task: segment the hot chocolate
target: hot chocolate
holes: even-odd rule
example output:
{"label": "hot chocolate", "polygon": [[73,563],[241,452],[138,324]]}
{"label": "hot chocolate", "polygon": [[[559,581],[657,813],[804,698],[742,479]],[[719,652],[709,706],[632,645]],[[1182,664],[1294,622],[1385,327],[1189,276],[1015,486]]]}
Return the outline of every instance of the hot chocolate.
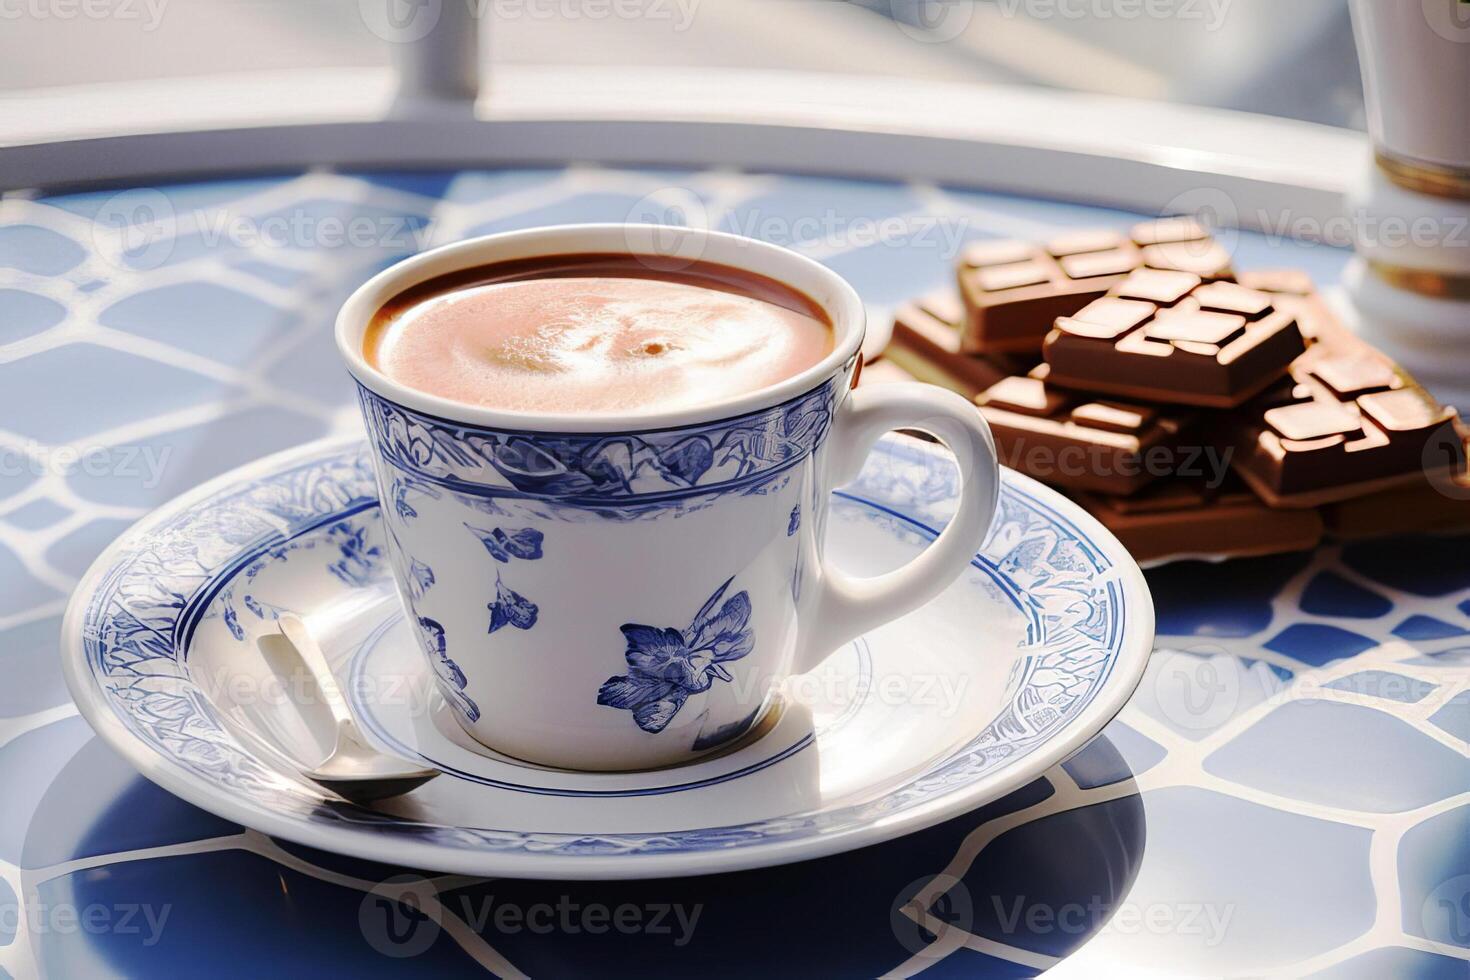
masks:
{"label": "hot chocolate", "polygon": [[815,365],[833,349],[834,333],[826,313],[810,298],[774,280],[727,266],[698,262],[665,272],[627,254],[576,254],[509,262],[466,270],[423,282],[389,301],[375,315],[364,338],[364,354],[375,367],[400,384],[462,403],[519,412],[620,413],[685,409],[715,403],[771,385]]}

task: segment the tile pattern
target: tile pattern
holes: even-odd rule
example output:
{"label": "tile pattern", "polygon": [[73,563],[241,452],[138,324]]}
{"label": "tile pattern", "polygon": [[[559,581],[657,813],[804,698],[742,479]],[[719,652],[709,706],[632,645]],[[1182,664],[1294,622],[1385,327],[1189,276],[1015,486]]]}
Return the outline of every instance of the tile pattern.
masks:
{"label": "tile pattern", "polygon": [[[792,245],[853,280],[881,325],[902,298],[949,282],[951,262],[967,242],[1000,237],[1043,239],[1079,224],[1127,229],[1136,214],[928,186],[722,172],[571,169],[365,175],[322,173],[0,201],[0,663],[11,682],[0,686],[0,976],[342,970],[366,976],[409,968],[516,976],[583,972],[1027,977],[1045,969],[1344,976],[1464,976],[1470,945],[1470,576],[1462,542],[1434,539],[1368,543],[1224,565],[1177,563],[1150,573],[1159,608],[1160,646],[1136,699],[1093,745],[1011,797],[908,838],[815,862],[706,879],[613,883],[496,881],[427,876],[278,843],[200,812],[156,789],[89,734],[61,687],[54,649],[64,597],[84,567],[128,521],[189,486],[272,449],[358,427],[350,387],[330,348],[332,311],[358,281],[413,250],[477,233],[555,222],[675,216]],[[1330,286],[1346,261],[1343,252],[1241,233],[1224,239],[1238,268],[1299,264]],[[640,930],[599,927],[587,910],[636,907]],[[692,932],[650,925],[656,907],[700,910]],[[553,910],[549,931],[495,912]],[[56,915],[96,908],[93,929]]]}

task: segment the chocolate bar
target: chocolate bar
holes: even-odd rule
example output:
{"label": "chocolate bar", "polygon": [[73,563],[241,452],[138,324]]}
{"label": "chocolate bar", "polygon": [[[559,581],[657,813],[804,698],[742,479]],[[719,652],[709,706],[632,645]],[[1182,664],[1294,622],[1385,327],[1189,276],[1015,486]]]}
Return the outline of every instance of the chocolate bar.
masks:
{"label": "chocolate bar", "polygon": [[901,306],[895,314],[891,341],[883,355],[919,379],[940,385],[970,397],[1011,373],[1023,371],[1031,364],[1017,355],[995,355],[988,357],[965,353],[961,349],[960,324],[965,313],[957,296],[948,291],[931,294]]}
{"label": "chocolate bar", "polygon": [[963,349],[971,353],[1028,353],[1037,351],[1056,318],[1071,315],[1121,281],[1130,272],[1141,267],[1190,272],[1206,280],[1233,279],[1229,255],[1199,223],[1190,218],[1174,217],[1143,222],[1132,227],[1129,238],[1107,229],[1084,230],[1061,235],[1040,245],[1011,240],[977,243],[963,252],[957,274],[964,304]]}
{"label": "chocolate bar", "polygon": [[1465,448],[1453,435],[1458,413],[1439,404],[1387,357],[1343,331],[1317,343],[1291,366],[1289,376],[1257,399],[1227,423],[1235,442],[1234,467],[1252,488],[1272,507],[1311,507],[1400,487],[1410,487],[1438,474],[1460,471],[1465,466]]}
{"label": "chocolate bar", "polygon": [[1140,269],[1131,274],[1110,292],[1070,317],[1060,317],[1044,343],[1043,354],[1051,369],[1050,379],[1054,384],[1143,400],[1225,408],[1236,407],[1278,379],[1305,346],[1295,315],[1274,305],[1270,295],[1229,282],[1202,282],[1199,276],[1186,272]]}
{"label": "chocolate bar", "polygon": [[[1011,376],[996,383],[974,398],[994,435],[1001,462],[1051,485],[1090,490],[1119,495],[1131,494],[1160,476],[1175,473],[1182,467],[1204,466],[1203,447],[1182,447],[1179,440],[1194,427],[1195,413],[1178,408],[1100,399],[1063,390],[1046,383],[1047,365],[1041,365],[1025,376]],[[1223,457],[1216,457],[1219,467],[1224,467]]]}
{"label": "chocolate bar", "polygon": [[1314,510],[1277,510],[1267,507],[1237,479],[1230,478],[1213,490],[1202,480],[1162,480],[1129,497],[1116,497],[1074,492],[1075,500],[1120,540],[1137,561],[1146,561],[1169,557],[1202,556],[1245,556],[1304,550],[1317,546],[1323,533],[1323,521]]}
{"label": "chocolate bar", "polygon": [[[1327,531],[1344,539],[1399,532],[1470,528],[1470,486],[1463,433],[1446,443],[1443,434],[1457,420],[1385,357],[1348,332],[1300,269],[1243,271],[1235,283],[1218,261],[1183,268],[1136,268],[1073,314],[1062,316],[1045,341],[1046,364],[1033,365],[1026,354],[970,354],[962,343],[961,308],[954,295],[934,294],[899,308],[889,349],[863,372],[863,385],[915,378],[971,394],[990,423],[1002,462],[1071,493],[1142,561],[1184,555],[1251,555],[1312,548]],[[1141,254],[1154,245],[1197,240],[1198,225],[1167,221],[1134,228],[1131,244]],[[1118,237],[1089,233],[1047,244],[1045,262],[1117,249]],[[1234,470],[1214,489],[1227,447]],[[1230,408],[1228,412],[1200,412],[1191,406]],[[1004,250],[988,255],[1003,269]]]}
{"label": "chocolate bar", "polygon": [[1142,262],[1138,247],[1117,233],[1105,231],[1071,233],[1040,246],[1015,240],[977,243],[964,250],[958,268],[958,284],[964,301],[963,348],[968,353],[1024,353],[1037,351],[1050,324],[1057,317],[1070,315],[1108,290]]}
{"label": "chocolate bar", "polygon": [[1132,239],[1141,249],[1141,259],[1144,266],[1160,270],[1188,272],[1207,280],[1233,279],[1230,254],[1212,238],[1203,226],[1193,219],[1185,217],[1172,217],[1145,222],[1135,226],[1130,233]]}
{"label": "chocolate bar", "polygon": [[1363,522],[1362,535],[1388,533],[1396,527],[1414,528],[1416,518],[1391,515],[1386,508],[1395,500],[1407,505],[1421,498],[1428,527],[1453,519],[1444,494],[1429,484],[1464,466],[1464,446],[1452,438],[1439,459],[1430,459],[1431,443],[1456,416],[1439,405],[1385,356],[1351,333],[1330,309],[1304,272],[1294,269],[1268,269],[1240,273],[1240,285],[1268,293],[1277,307],[1291,311],[1312,347],[1292,364],[1289,375],[1225,420],[1226,438],[1235,444],[1235,467],[1254,490],[1275,507],[1305,507],[1369,496],[1381,499],[1342,507],[1323,515],[1338,535],[1352,535],[1349,524]]}

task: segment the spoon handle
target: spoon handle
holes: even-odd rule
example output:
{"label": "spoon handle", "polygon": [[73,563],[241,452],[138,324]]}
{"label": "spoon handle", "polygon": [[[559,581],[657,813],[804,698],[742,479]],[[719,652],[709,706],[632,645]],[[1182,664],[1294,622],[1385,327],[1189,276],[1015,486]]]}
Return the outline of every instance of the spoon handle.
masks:
{"label": "spoon handle", "polygon": [[289,642],[312,677],[325,702],[334,721],[339,739],[346,739],[358,746],[367,747],[368,743],[361,736],[349,706],[323,653],[305,623],[295,615],[283,613],[278,617],[278,625],[282,634]]}

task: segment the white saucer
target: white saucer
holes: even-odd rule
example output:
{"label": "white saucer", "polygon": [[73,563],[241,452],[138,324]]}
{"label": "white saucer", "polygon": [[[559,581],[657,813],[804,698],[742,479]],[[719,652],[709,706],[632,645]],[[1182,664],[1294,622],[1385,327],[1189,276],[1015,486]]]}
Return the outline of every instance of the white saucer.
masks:
{"label": "white saucer", "polygon": [[[1143,577],[1117,541],[1077,507],[1043,486],[1007,470],[995,531],[968,573],[925,608],[865,636],[809,675],[792,679],[780,706],[737,746],[692,765],[644,773],[570,773],[499,757],[468,740],[447,714],[390,592],[375,488],[364,448],[355,442],[311,444],[243,467],[173,501],[132,528],[97,561],[76,591],[67,614],[63,655],[70,692],[94,729],[152,780],[202,808],[273,836],[362,858],[445,872],[523,877],[620,878],[702,874],[802,860],[890,839],[970,810],[1023,785],[1085,745],[1126,702],[1142,674],[1153,640],[1153,609]],[[286,757],[310,765],[326,753],[327,728],[319,711],[298,709],[257,643],[280,608],[304,614],[320,636],[370,735],[390,751],[427,760],[447,773],[407,796],[366,809],[340,802],[292,773]],[[957,476],[948,455],[926,443],[893,435],[881,441],[857,482],[834,496],[827,538],[835,562],[860,574],[885,571],[916,555],[947,519]]]}

